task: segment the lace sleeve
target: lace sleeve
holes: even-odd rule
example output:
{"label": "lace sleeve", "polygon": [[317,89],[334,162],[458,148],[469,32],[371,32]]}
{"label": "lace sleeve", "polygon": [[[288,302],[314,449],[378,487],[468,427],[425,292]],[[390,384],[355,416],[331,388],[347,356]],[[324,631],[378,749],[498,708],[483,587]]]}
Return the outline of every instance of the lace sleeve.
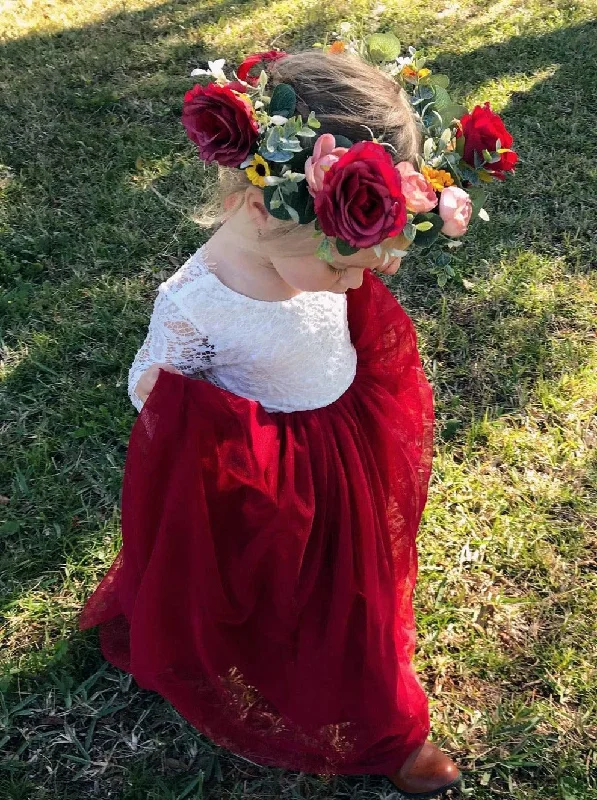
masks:
{"label": "lace sleeve", "polygon": [[134,390],[142,373],[154,363],[168,363],[190,377],[196,377],[210,367],[215,356],[215,349],[206,335],[199,330],[185,315],[177,304],[169,297],[167,292],[160,290],[155,301],[148,332],[143,344],[137,353],[129,372],[128,381],[128,393],[132,403],[139,412],[144,404]]}

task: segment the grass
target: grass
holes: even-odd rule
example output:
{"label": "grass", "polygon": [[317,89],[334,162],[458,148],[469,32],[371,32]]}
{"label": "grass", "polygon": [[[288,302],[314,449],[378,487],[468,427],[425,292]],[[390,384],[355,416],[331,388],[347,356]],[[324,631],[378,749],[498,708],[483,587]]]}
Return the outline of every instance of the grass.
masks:
{"label": "grass", "polygon": [[440,292],[419,261],[406,261],[393,287],[416,323],[427,374],[434,385],[438,418],[434,474],[420,535],[419,670],[432,699],[434,734],[467,768],[467,788],[473,799],[594,800],[597,796],[597,338],[596,160],[594,101],[597,91],[597,6],[587,0],[502,0],[498,3],[448,0],[316,3],[312,0],[209,0],[109,0],[7,2],[0,23],[0,351],[0,548],[2,675],[0,797],[10,800],[261,798],[390,798],[389,786],[379,779],[320,778],[257,768],[211,745],[164,703],[100,661],[95,635],[76,632],[77,611],[118,550],[120,480],[133,413],[124,389],[128,367],[144,335],[154,290],[202,241],[191,216],[209,179],[185,140],[177,118],[191,67],[217,53],[233,60],[259,46],[308,46],[343,19],[364,18],[366,29],[397,27],[403,40],[425,45],[468,102],[489,98],[513,131],[523,160],[517,175],[491,200],[491,222],[480,224],[459,257],[466,284]]}

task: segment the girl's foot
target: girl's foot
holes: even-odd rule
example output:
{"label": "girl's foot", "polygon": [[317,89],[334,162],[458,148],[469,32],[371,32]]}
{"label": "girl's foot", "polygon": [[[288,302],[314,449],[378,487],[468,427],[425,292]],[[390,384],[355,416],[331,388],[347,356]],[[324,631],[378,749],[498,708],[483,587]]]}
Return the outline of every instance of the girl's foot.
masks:
{"label": "girl's foot", "polygon": [[423,746],[410,755],[400,770],[392,775],[387,776],[400,792],[408,798],[417,798],[421,799],[437,797],[460,784],[461,774],[455,763],[431,742],[427,741]]}

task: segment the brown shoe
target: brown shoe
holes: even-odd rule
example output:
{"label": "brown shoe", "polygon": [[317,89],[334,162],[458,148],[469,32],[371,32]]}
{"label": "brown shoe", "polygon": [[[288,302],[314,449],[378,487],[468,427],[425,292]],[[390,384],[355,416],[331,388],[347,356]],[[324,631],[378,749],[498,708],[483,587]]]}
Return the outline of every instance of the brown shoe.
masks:
{"label": "brown shoe", "polygon": [[461,783],[461,773],[453,761],[431,742],[427,742],[410,756],[398,772],[387,777],[405,797],[422,799],[438,797]]}

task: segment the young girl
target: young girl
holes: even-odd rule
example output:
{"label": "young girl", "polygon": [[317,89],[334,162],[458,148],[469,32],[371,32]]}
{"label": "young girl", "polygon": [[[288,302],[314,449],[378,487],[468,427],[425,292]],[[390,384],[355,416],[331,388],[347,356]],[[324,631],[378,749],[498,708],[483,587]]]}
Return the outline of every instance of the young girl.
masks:
{"label": "young girl", "polygon": [[[384,774],[409,797],[431,797],[459,783],[456,765],[428,741],[428,703],[411,664],[414,647],[413,592],[417,567],[415,537],[426,500],[432,458],[433,394],[422,370],[413,323],[372,270],[395,273],[401,257],[386,259],[371,245],[324,260],[317,256],[313,225],[280,220],[266,201],[268,163],[253,156],[248,169],[221,168],[225,196],[223,225],[158,291],[147,337],[130,370],[129,396],[140,413],[131,433],[122,496],[123,551],[83,612],[82,628],[100,624],[105,658],[133,674],[141,686],[160,692],[195,726],[221,745],[257,763],[316,773]],[[398,84],[356,56],[314,52],[291,55],[268,54],[268,91],[279,84],[293,87],[302,119],[315,112],[320,140],[305,165],[308,187],[325,231],[325,211],[316,194],[347,150],[336,142],[383,139],[394,163],[415,164],[421,137],[408,99]],[[378,211],[369,194],[370,173],[360,183],[354,176],[346,201],[337,195],[331,207],[363,231]],[[224,108],[192,132],[202,154],[226,164],[217,125]],[[390,225],[385,252],[396,253],[401,240]],[[243,84],[225,98],[236,115]],[[198,87],[186,97],[186,114],[190,103],[209,94]],[[256,85],[245,70],[245,86]]]}

